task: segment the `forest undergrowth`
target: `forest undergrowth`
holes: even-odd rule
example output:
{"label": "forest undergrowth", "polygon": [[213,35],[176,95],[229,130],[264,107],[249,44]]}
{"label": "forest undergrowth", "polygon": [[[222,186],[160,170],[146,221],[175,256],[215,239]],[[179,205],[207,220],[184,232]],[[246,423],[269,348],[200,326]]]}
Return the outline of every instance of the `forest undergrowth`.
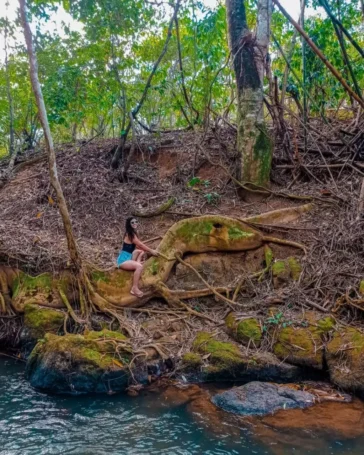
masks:
{"label": "forest undergrowth", "polygon": [[[110,164],[117,141],[103,138],[57,146],[59,172],[82,256],[92,270],[112,270],[121,244],[125,219],[132,214],[142,216],[142,238],[155,247],[171,225],[183,218],[206,214],[221,214],[231,217],[242,218],[270,211],[312,202],[315,207],[296,222],[283,225],[253,225],[265,234],[301,243],[306,246],[306,255],[300,259],[303,271],[300,280],[282,289],[274,289],[270,270],[265,280],[247,277],[237,299],[241,314],[259,316],[273,304],[285,306],[285,318],[289,320],[289,313],[312,308],[326,314],[333,310],[341,324],[360,324],[364,302],[359,290],[363,274],[362,260],[364,251],[363,228],[363,210],[364,144],[363,120],[330,121],[327,125],[312,118],[306,136],[301,126],[284,124],[285,131],[278,134],[271,175],[272,185],[267,191],[260,188],[258,194],[246,192],[237,184],[235,147],[236,133],[233,125],[214,125],[207,131],[176,132],[160,135],[143,135],[138,138],[127,180],[116,170],[112,170]],[[69,265],[66,242],[55,196],[49,184],[45,157],[40,153],[20,158],[15,165],[12,178],[5,183],[0,193],[0,210],[2,214],[0,226],[0,262],[33,274],[66,269]],[[197,317],[190,318],[183,336],[187,342],[192,334],[207,325],[219,328],[228,308],[219,299],[203,298],[187,301],[189,306],[210,317],[216,323]],[[143,309],[124,312],[129,328],[136,337],[146,316],[162,314],[171,322],[186,318],[183,311],[168,311],[160,300],[155,300]],[[158,216],[153,215],[169,200],[171,206]],[[230,286],[233,290],[244,277],[237,276]],[[286,153],[287,142],[295,150],[293,157]],[[213,279],[206,274],[205,278],[214,286]]]}

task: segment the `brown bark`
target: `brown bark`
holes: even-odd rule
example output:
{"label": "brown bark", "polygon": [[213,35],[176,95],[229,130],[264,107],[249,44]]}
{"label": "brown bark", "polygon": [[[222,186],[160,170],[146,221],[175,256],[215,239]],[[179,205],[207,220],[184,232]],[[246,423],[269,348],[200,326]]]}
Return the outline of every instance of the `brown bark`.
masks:
{"label": "brown bark", "polygon": [[49,163],[50,181],[56,193],[58,204],[64,227],[68,245],[71,261],[77,273],[82,270],[82,262],[73,232],[71,221],[66,202],[58,177],[55,152],[50,127],[48,121],[46,109],[38,75],[38,67],[37,58],[34,50],[31,31],[27,18],[27,13],[26,0],[19,0],[21,18],[28,54],[30,69],[30,75],[32,86],[38,109],[38,115],[43,129]]}

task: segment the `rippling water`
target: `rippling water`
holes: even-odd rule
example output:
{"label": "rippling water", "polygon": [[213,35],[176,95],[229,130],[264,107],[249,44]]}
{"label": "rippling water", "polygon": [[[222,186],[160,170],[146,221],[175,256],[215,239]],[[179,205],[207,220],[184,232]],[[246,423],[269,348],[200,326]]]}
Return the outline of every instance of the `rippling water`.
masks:
{"label": "rippling water", "polygon": [[307,432],[306,437],[311,442],[319,442],[320,446],[306,449],[294,446],[294,436],[291,447],[279,448],[277,441],[280,437],[270,440],[265,437],[264,444],[247,427],[222,421],[212,424],[219,426],[218,432],[206,427],[201,417],[196,419],[191,411],[186,409],[186,405],[171,405],[163,395],[151,394],[134,398],[120,395],[89,397],[63,397],[46,395],[33,390],[25,380],[23,365],[0,357],[0,451],[1,455],[86,454],[114,455],[170,454],[186,455],[203,454],[208,455],[237,454],[241,455],[254,454],[304,454],[335,455],[343,453],[348,454],[362,454],[364,439],[351,440],[349,444],[341,441],[321,439],[315,434]]}

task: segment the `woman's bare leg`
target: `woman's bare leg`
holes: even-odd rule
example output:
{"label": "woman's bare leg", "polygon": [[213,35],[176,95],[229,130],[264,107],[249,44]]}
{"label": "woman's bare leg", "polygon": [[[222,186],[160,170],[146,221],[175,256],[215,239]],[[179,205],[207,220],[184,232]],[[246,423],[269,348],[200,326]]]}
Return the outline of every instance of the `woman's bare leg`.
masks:
{"label": "woman's bare leg", "polygon": [[141,263],[134,260],[128,260],[130,261],[126,261],[120,265],[120,268],[124,270],[130,271],[134,271],[133,281],[133,285],[131,291],[132,294],[138,296],[136,297],[141,297],[143,296],[143,292],[139,289],[139,282],[143,267]]}
{"label": "woman's bare leg", "polygon": [[145,253],[141,250],[137,249],[133,252],[132,256],[132,260],[137,262],[141,263],[143,259],[143,254]]}

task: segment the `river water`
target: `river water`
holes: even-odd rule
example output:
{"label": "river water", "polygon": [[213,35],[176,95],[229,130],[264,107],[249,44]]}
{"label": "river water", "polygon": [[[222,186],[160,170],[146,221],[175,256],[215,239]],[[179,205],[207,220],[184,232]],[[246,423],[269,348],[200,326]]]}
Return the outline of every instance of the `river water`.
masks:
{"label": "river water", "polygon": [[[0,356],[0,455],[38,455],[47,454],[154,455],[171,454],[188,455],[200,454],[213,455],[234,454],[245,455],[249,454],[264,455],[292,454],[335,455],[339,454],[362,455],[364,448],[364,431],[350,432],[344,436],[342,428],[327,428],[327,422],[323,423],[324,431],[307,428],[279,428],[277,422],[240,421],[214,409],[204,395],[182,396],[172,388],[166,393],[150,393],[134,397],[119,395],[110,396],[66,397],[46,395],[33,390],[24,378],[24,365]],[[346,409],[342,419],[344,423],[351,419],[350,427],[364,425],[361,417],[363,409],[361,403],[356,405],[355,411]],[[305,417],[312,420],[306,412]],[[280,417],[279,424],[285,420]]]}

